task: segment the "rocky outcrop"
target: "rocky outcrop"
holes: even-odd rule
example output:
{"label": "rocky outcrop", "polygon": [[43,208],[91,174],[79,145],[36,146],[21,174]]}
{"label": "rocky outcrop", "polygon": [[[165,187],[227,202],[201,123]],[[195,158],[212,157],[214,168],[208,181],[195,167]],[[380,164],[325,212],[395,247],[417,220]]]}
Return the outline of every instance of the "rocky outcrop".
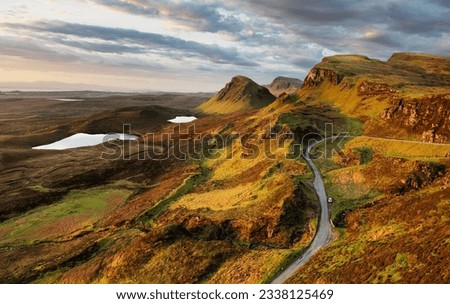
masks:
{"label": "rocky outcrop", "polygon": [[381,114],[381,118],[386,120],[397,126],[406,127],[410,133],[414,133],[422,136],[422,140],[427,142],[442,143],[450,142],[450,95],[433,95],[425,98],[408,100],[403,98],[392,98],[390,102],[391,105]]}
{"label": "rocky outcrop", "polygon": [[323,81],[327,81],[334,85],[336,85],[340,84],[344,77],[344,76],[331,69],[326,69],[315,67],[314,67],[308,74],[305,79],[302,87],[314,87],[320,85]]}
{"label": "rocky outcrop", "polygon": [[394,94],[398,91],[386,84],[382,83],[378,83],[366,81],[364,81],[357,87],[358,95],[363,96],[372,96],[379,95]]}
{"label": "rocky outcrop", "polygon": [[397,188],[396,193],[401,195],[409,191],[413,190],[417,190],[430,184],[438,178],[444,176],[446,171],[446,167],[442,164],[438,164],[422,162],[416,162],[414,169],[405,179],[401,181],[402,184]]}

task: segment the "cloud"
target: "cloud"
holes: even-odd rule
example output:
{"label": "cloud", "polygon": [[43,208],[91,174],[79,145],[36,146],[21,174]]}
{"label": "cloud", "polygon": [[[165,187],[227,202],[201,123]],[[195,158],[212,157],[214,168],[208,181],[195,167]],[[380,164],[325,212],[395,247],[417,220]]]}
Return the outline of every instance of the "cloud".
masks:
{"label": "cloud", "polygon": [[236,0],[229,0],[236,6],[240,6],[248,10],[256,12],[261,16],[272,18],[283,22],[287,25],[293,21],[300,26],[308,26],[315,25],[333,27],[344,27],[350,29],[368,25],[371,26],[382,25],[388,28],[396,28],[404,31],[408,33],[419,33],[425,31],[433,31],[433,26],[436,22],[448,19],[449,13],[448,7],[449,7],[448,1],[442,0],[436,2],[432,2],[424,0],[401,0],[396,2],[385,0],[369,2],[365,2],[354,0],[326,0],[320,1],[298,0],[248,0],[244,2]]}
{"label": "cloud", "polygon": [[401,45],[399,41],[396,37],[391,36],[387,34],[382,31],[376,30],[371,30],[364,33],[364,39],[367,41],[394,48],[395,47],[400,47]]}
{"label": "cloud", "polygon": [[40,45],[36,43],[30,43],[31,41],[26,41],[22,39],[3,37],[0,36],[0,54],[2,55],[25,58],[28,59],[34,59],[46,61],[64,62],[69,61],[73,61],[78,59],[78,57],[73,55],[58,52],[53,49],[49,47]]}
{"label": "cloud", "polygon": [[301,56],[293,56],[293,57],[290,61],[290,63],[297,67],[298,67],[305,70],[311,69],[314,65],[318,63],[319,61],[318,59],[309,57]]}
{"label": "cloud", "polygon": [[[387,0],[368,2],[349,0],[302,1],[298,0],[249,0],[244,2],[236,0],[230,0],[233,6],[240,7],[245,11],[251,11],[257,14],[262,18],[266,18],[277,24],[284,25],[287,31],[295,34],[298,40],[315,43],[331,49],[338,48],[345,52],[356,52],[359,48],[354,46],[367,42],[392,47],[385,52],[390,52],[401,45],[401,41],[415,35],[418,46],[420,43],[419,39],[438,39],[442,37],[442,32],[450,32],[450,27],[441,27],[440,31],[436,30],[437,25],[447,19],[450,14],[448,1],[431,2],[424,0],[402,0],[394,2]],[[372,28],[383,30],[385,34],[374,39],[368,39],[361,34]]]}
{"label": "cloud", "polygon": [[197,30],[215,33],[223,31],[233,33],[238,33],[247,27],[235,14],[227,13],[226,7],[223,2],[199,1],[175,1],[165,0],[161,1],[141,0],[126,1],[116,0],[92,0],[91,2],[113,9],[135,15],[141,15],[151,17],[165,18],[182,25]]}
{"label": "cloud", "polygon": [[51,38],[52,41],[59,44],[76,48],[84,50],[90,52],[94,52],[110,54],[143,54],[147,53],[146,48],[139,46],[129,46],[117,44],[105,43],[97,43],[82,41],[78,41],[56,38]]}
{"label": "cloud", "polygon": [[405,34],[417,34],[426,37],[432,36],[437,37],[441,36],[440,32],[436,31],[436,24],[449,17],[450,9],[444,7],[434,3],[427,3],[416,1],[413,6],[403,3],[391,3],[385,8],[386,17],[383,21],[390,30]]}
{"label": "cloud", "polygon": [[275,1],[269,0],[248,0],[243,3],[237,0],[231,0],[236,7],[240,5],[250,10],[255,10],[261,15],[279,20],[296,20],[300,23],[316,23],[320,24],[327,23],[341,23],[357,16],[360,12],[356,1],[335,1],[331,0],[317,1],[280,0]]}
{"label": "cloud", "polygon": [[[383,0],[377,1],[335,0],[312,1],[308,0],[230,0],[226,1],[210,0],[187,1],[173,0],[78,0],[79,7],[73,10],[63,2],[36,0],[25,7],[15,8],[13,4],[0,8],[0,17],[5,16],[0,24],[0,54],[52,62],[79,62],[93,65],[99,71],[106,65],[142,72],[150,70],[159,76],[163,71],[169,79],[195,76],[196,80],[217,81],[228,78],[235,74],[245,74],[253,78],[258,78],[265,83],[275,76],[284,74],[295,77],[302,78],[314,64],[320,62],[323,56],[346,53],[355,53],[383,59],[389,58],[393,52],[402,51],[432,52],[446,55],[450,54],[450,19],[450,3],[445,0]],[[93,9],[85,16],[80,15],[86,9]],[[147,29],[161,25],[154,33]],[[62,10],[69,12],[62,15],[55,13]]]}
{"label": "cloud", "polygon": [[[45,36],[52,34],[62,35],[62,37],[48,37],[54,42],[94,52],[111,53],[150,53],[154,52],[163,53],[174,58],[182,59],[184,57],[200,57],[208,60],[216,64],[232,64],[242,66],[257,66],[257,63],[241,57],[236,49],[230,48],[224,48],[217,45],[204,44],[164,35],[139,31],[130,29],[114,28],[56,21],[42,21],[29,24],[5,23],[0,25],[12,30],[20,30],[30,32],[38,35]],[[78,40],[91,39],[101,40],[103,43],[94,43]]]}
{"label": "cloud", "polygon": [[[420,49],[424,39],[430,44],[442,44],[443,32],[449,31],[450,27],[441,27],[437,31],[437,24],[441,24],[449,16],[448,1],[441,0],[431,3],[425,0],[402,0],[394,2],[389,0],[366,2],[354,0],[328,0],[320,1],[298,0],[252,0],[242,1],[238,0],[220,1],[181,1],[167,0],[161,1],[139,0],[126,1],[122,0],[92,0],[91,2],[125,13],[165,19],[193,30],[213,33],[224,32],[233,36],[236,42],[242,44],[249,52],[253,50],[257,54],[259,49],[264,49],[266,59],[279,55],[278,45],[285,46],[286,53],[298,50],[303,50],[310,54],[308,45],[314,44],[321,52],[325,49],[330,52],[347,53],[367,52],[370,56],[370,50],[374,50],[374,56],[388,57],[391,53],[403,48]],[[286,60],[303,67],[315,60],[320,60],[316,52],[304,62],[290,59],[288,54],[281,56]],[[367,36],[366,33],[374,30],[379,31],[377,35]],[[264,61],[264,54],[258,54],[257,58]]]}

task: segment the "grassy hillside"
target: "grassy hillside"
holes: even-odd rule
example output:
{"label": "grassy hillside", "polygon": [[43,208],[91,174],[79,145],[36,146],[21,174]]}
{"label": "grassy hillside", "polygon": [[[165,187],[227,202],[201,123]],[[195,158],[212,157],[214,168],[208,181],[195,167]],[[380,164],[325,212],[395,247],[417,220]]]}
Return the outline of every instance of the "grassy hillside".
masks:
{"label": "grassy hillside", "polygon": [[[449,83],[450,61],[448,57],[403,53],[395,54],[386,62],[359,56],[335,56],[326,58],[311,71],[298,95],[308,103],[329,103],[346,114],[362,121],[363,134],[346,140],[343,149],[331,158],[320,158],[316,162],[323,173],[328,194],[334,198],[331,215],[338,235],[337,239],[319,253],[288,282],[297,283],[448,283],[450,279],[447,265],[450,261],[448,243],[450,222],[447,216],[450,207],[449,168],[450,145],[448,139]],[[325,149],[324,144],[317,149]]]}
{"label": "grassy hillside", "polygon": [[[283,137],[283,129],[278,130],[279,135],[273,136],[270,131],[276,124],[279,114],[292,107],[293,103],[279,100],[268,108],[220,117],[204,117],[195,121],[196,131],[207,137],[220,134],[224,138],[237,138],[230,142],[208,141],[211,152],[196,160],[177,161],[172,158],[155,161],[137,158],[149,147],[156,146],[163,151],[164,145],[159,134],[144,136],[141,141],[148,140],[145,145],[135,143],[131,148],[132,160],[111,162],[103,159],[100,167],[84,177],[105,185],[92,187],[92,183],[81,186],[74,182],[84,180],[82,176],[70,175],[70,166],[55,171],[67,174],[54,184],[52,174],[48,174],[49,182],[30,185],[29,191],[48,195],[61,188],[61,198],[49,201],[47,206],[39,207],[25,213],[11,215],[10,219],[0,224],[2,268],[6,270],[0,277],[1,282],[82,283],[168,283],[225,282],[246,283],[267,282],[282,267],[302,252],[314,235],[317,209],[316,199],[310,185],[300,179],[308,169],[302,160],[286,158],[293,139]],[[179,133],[174,133],[174,126],[158,120],[160,134],[173,134],[173,138],[181,137],[194,139],[199,135],[187,133],[189,124],[182,125]],[[206,149],[193,142],[180,141],[171,156],[181,156],[180,152]],[[98,147],[89,152],[74,152],[69,154],[87,163],[88,157],[101,152],[102,148]],[[85,119],[91,125],[109,124],[108,114]],[[65,153],[45,154],[49,160]],[[102,173],[100,169],[109,165],[113,168]],[[134,108],[130,117],[143,111]],[[248,135],[243,142],[236,134]],[[107,176],[114,177],[114,181],[108,181]],[[128,113],[126,109],[117,113]],[[17,227],[17,223],[28,223]],[[88,168],[94,169],[93,163]]]}
{"label": "grassy hillside", "polygon": [[329,103],[338,108],[345,114],[362,120],[366,122],[364,130],[367,135],[405,139],[407,138],[433,142],[450,142],[450,58],[430,55],[418,54],[399,53],[393,55],[387,62],[356,55],[340,55],[325,58],[311,70],[306,78],[302,89],[298,92],[300,99],[305,101]]}

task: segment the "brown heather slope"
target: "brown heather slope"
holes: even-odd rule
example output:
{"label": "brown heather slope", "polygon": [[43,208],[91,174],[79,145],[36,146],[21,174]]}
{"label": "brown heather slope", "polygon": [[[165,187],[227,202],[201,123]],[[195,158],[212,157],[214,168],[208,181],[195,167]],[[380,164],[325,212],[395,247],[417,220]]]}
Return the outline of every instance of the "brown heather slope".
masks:
{"label": "brown heather slope", "polygon": [[[127,128],[126,132],[137,134],[144,134],[148,132],[159,132],[163,125],[167,124],[167,120],[179,115],[188,114],[190,111],[166,108],[159,106],[146,106],[142,107],[131,107],[107,111],[85,117],[68,118],[62,123],[59,117],[52,121],[47,117],[48,124],[44,126],[30,122],[23,121],[31,130],[25,133],[21,130],[24,126],[19,124],[16,129],[3,129],[0,138],[0,190],[3,194],[0,203],[0,220],[4,220],[15,214],[24,212],[40,205],[49,204],[63,197],[69,190],[74,189],[99,185],[113,181],[124,179],[132,180],[141,183],[152,180],[152,176],[148,176],[149,170],[158,173],[172,167],[160,161],[139,162],[137,154],[140,149],[158,148],[160,144],[149,143],[147,148],[143,142],[124,142],[122,146],[117,143],[110,145],[76,149],[69,151],[53,151],[31,150],[33,146],[41,145],[56,141],[79,132],[94,134],[116,132],[123,133],[123,124],[129,124],[131,129]],[[122,147],[124,152],[136,155],[129,160],[111,159],[120,154]],[[102,153],[110,153],[108,157],[102,159]],[[175,159],[171,165],[177,164]]]}
{"label": "brown heather slope", "polygon": [[[367,167],[359,168],[349,167],[327,174],[329,192],[333,195],[340,205],[352,204],[351,209],[339,214],[335,220],[340,235],[336,240],[318,254],[287,283],[450,283],[450,275],[448,265],[450,261],[450,177],[448,170],[450,164],[447,160],[438,172],[434,174],[428,163],[419,162],[411,163],[405,159],[377,156]],[[373,195],[373,191],[379,192]],[[447,171],[445,175],[443,169]]]}
{"label": "brown heather slope", "polygon": [[[238,140],[219,149],[214,157],[203,159],[196,175],[186,181],[186,192],[170,195],[158,203],[168,205],[158,213],[158,206],[143,213],[130,227],[139,227],[143,232],[128,245],[123,247],[117,243],[114,248],[97,256],[95,261],[89,261],[58,275],[57,282],[84,282],[79,278],[90,277],[89,282],[113,283],[118,282],[179,283],[214,282],[252,283],[265,281],[287,259],[307,244],[312,234],[310,222],[316,212],[308,185],[292,183],[294,177],[303,174],[306,166],[295,161],[282,162],[282,158],[268,159],[260,153],[246,154],[246,159],[240,158],[246,149]],[[225,137],[237,132],[256,135],[249,140],[262,150],[263,144],[260,136],[275,117],[263,111],[229,116],[225,119],[203,118],[195,123],[196,131],[207,134],[214,130]],[[287,142],[279,147],[274,143],[274,153],[283,154],[289,146]],[[233,153],[233,157],[228,157],[226,152]],[[183,130],[187,130],[188,126],[183,126]],[[242,273],[244,267],[249,270]]]}
{"label": "brown heather slope", "polygon": [[[192,123],[182,125],[179,131],[174,130],[175,126],[156,120],[145,127],[146,115],[137,130],[154,130],[155,135],[143,135],[139,142],[130,144],[130,160],[97,159],[107,148],[100,147],[54,152],[41,151],[41,155],[30,155],[24,163],[18,158],[13,165],[22,183],[26,176],[36,175],[29,186],[20,186],[35,194],[29,196],[31,210],[21,209],[0,224],[0,267],[4,270],[0,275],[0,281],[4,283],[30,282],[67,283],[165,283],[224,282],[245,283],[266,282],[287,261],[298,254],[309,242],[313,234],[316,208],[314,195],[309,184],[297,179],[307,171],[302,161],[284,159],[291,142],[289,137],[283,137],[283,130],[278,130],[279,136],[270,131],[280,113],[292,107],[293,103],[280,100],[266,109],[217,117],[203,117]],[[109,112],[77,120],[85,122],[80,126],[98,127],[112,126],[128,117],[136,119],[137,108],[114,111],[123,114],[110,116]],[[160,155],[160,160],[140,159],[153,146]],[[207,148],[214,149],[208,157],[199,154],[205,150],[195,138],[206,137]],[[61,190],[60,196],[49,199],[44,205],[40,197]],[[171,134],[172,138],[185,140],[166,144],[163,134]],[[249,135],[244,142],[236,139],[236,134]],[[183,152],[191,152],[192,159],[182,160]],[[5,174],[4,179],[18,177]],[[220,138],[235,139],[226,142]],[[71,162],[62,168],[70,157]],[[188,127],[195,126],[196,133]],[[52,164],[47,170],[44,164]],[[68,128],[79,127],[78,123]],[[170,157],[164,158],[166,151]]]}
{"label": "brown heather slope", "polygon": [[209,114],[228,114],[240,111],[263,108],[275,100],[275,97],[271,94],[267,88],[259,85],[250,79],[244,76],[235,76],[228,84],[215,95],[200,105],[198,108],[201,112]]}
{"label": "brown heather slope", "polygon": [[[306,78],[303,87],[298,93],[302,104],[329,104],[351,117],[361,120],[362,136],[347,139],[341,152],[330,158],[321,157],[316,162],[323,174],[328,194],[334,198],[331,215],[338,235],[335,241],[322,250],[290,279],[287,283],[449,283],[450,241],[450,185],[449,167],[450,145],[436,145],[429,142],[448,143],[450,138],[449,126],[450,58],[429,55],[400,53],[394,55],[386,62],[353,55],[328,57],[313,68]],[[322,145],[319,150],[330,152],[330,148]]]}

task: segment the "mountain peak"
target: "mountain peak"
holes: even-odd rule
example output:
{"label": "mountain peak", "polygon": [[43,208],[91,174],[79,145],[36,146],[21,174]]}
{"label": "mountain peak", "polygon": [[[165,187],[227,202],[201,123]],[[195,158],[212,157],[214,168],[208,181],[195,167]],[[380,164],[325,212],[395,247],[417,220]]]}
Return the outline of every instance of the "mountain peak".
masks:
{"label": "mountain peak", "polygon": [[299,79],[295,78],[281,76],[277,76],[268,87],[269,90],[273,95],[278,96],[283,93],[285,93],[290,94],[295,92],[299,89],[301,88],[303,82]]}
{"label": "mountain peak", "polygon": [[215,114],[226,114],[254,108],[255,109],[261,108],[266,106],[274,101],[275,97],[270,93],[268,89],[258,84],[246,76],[238,75],[233,77],[229,83],[215,95],[199,106],[199,110],[206,113]]}
{"label": "mountain peak", "polygon": [[241,75],[237,75],[233,77],[232,76],[231,82],[242,81],[250,81],[254,82],[251,79],[245,76]]}

